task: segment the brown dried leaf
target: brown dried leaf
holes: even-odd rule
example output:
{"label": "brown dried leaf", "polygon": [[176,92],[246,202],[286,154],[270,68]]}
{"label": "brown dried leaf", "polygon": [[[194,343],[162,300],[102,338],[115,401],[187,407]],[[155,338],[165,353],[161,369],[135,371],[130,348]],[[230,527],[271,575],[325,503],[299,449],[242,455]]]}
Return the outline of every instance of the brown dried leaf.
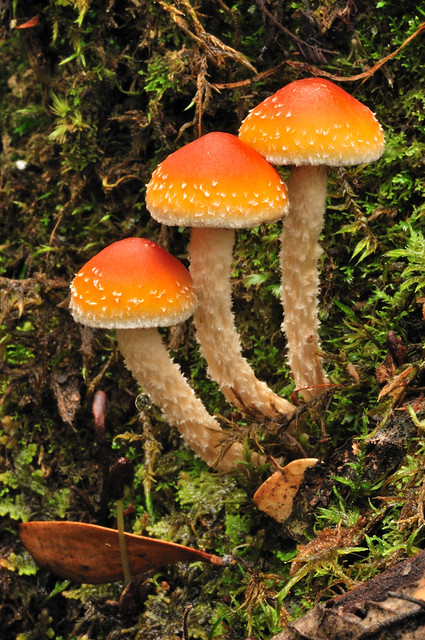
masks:
{"label": "brown dried leaf", "polygon": [[253,499],[255,504],[259,510],[263,511],[278,522],[283,523],[288,519],[292,511],[294,498],[304,477],[306,469],[316,464],[318,460],[315,458],[303,458],[293,461],[277,471],[264,482],[255,493]]}
{"label": "brown dried leaf", "polygon": [[356,526],[346,527],[339,526],[335,528],[326,527],[318,532],[315,538],[303,545],[297,545],[298,552],[297,556],[291,561],[291,565],[290,576],[294,575],[300,568],[303,564],[313,560],[316,561],[339,549],[350,548],[357,545],[360,539],[363,535],[361,531],[366,519],[360,517]]}
{"label": "brown dried leaf", "polygon": [[[122,563],[117,530],[79,522],[38,522],[20,523],[19,532],[21,540],[38,565],[65,579],[80,583],[99,584],[123,580]],[[199,550],[173,543],[125,533],[125,537],[131,573],[134,576],[155,569],[166,564],[185,561],[200,561],[219,566],[225,566],[229,564],[228,560]]]}
{"label": "brown dried leaf", "polygon": [[378,400],[387,395],[390,395],[396,403],[401,399],[410,383],[416,375],[416,370],[414,366],[409,366],[399,374],[392,378],[383,388],[380,392],[378,396]]}
{"label": "brown dried leaf", "polygon": [[395,374],[396,370],[396,366],[391,354],[387,353],[387,354],[381,364],[377,366],[375,375],[377,383],[381,385],[387,383],[390,379]]}
{"label": "brown dried leaf", "polygon": [[81,403],[81,398],[78,381],[77,377],[66,371],[53,371],[51,382],[51,387],[57,402],[58,411],[63,421],[73,428],[75,415],[79,408]]}

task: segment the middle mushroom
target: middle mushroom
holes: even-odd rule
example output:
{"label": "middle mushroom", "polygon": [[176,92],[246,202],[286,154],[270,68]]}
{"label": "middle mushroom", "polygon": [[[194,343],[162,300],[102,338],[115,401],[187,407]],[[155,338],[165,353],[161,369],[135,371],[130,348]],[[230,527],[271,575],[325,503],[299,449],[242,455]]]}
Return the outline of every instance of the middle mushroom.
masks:
{"label": "middle mushroom", "polygon": [[168,156],[155,170],[147,186],[146,199],[147,207],[153,218],[163,224],[193,227],[189,247],[190,270],[196,295],[199,303],[193,319],[201,352],[207,362],[209,375],[217,382],[228,401],[243,411],[254,410],[268,417],[293,414],[293,405],[275,393],[263,381],[259,380],[243,355],[232,308],[231,273],[236,228],[252,228],[266,222],[275,222],[286,214],[288,207],[286,188],[277,171],[257,152],[231,134],[214,131],[186,145]]}

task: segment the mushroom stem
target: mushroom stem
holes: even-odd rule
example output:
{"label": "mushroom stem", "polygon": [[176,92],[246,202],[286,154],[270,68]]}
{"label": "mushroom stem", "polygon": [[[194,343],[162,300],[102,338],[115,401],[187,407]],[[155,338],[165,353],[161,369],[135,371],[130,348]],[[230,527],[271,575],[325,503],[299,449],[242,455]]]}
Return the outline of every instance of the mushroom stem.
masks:
{"label": "mushroom stem", "polygon": [[[329,382],[323,368],[320,353],[318,330],[319,325],[318,310],[319,279],[317,263],[322,251],[318,240],[323,227],[327,182],[327,171],[325,166],[300,166],[293,169],[288,182],[289,210],[283,224],[281,239],[282,301],[284,313],[282,328],[287,337],[288,360],[298,390],[307,387],[319,387]],[[322,388],[301,390],[302,397],[307,400],[318,394]]]}
{"label": "mushroom stem", "polygon": [[187,444],[209,465],[220,471],[229,471],[235,468],[236,464],[243,461],[242,445],[238,442],[234,444],[220,457],[220,447],[224,434],[217,420],[210,415],[183,375],[178,364],[172,361],[156,328],[138,328],[136,329],[117,329],[115,335],[126,365],[153,403],[160,407],[167,421],[178,429]]}
{"label": "mushroom stem", "polygon": [[258,380],[250,365],[242,355],[240,338],[235,326],[235,319],[232,311],[231,272],[235,234],[234,229],[193,228],[189,246],[190,268],[198,304],[194,314],[194,321],[201,352],[207,363],[209,376],[218,383],[227,400],[241,410],[254,409],[271,418],[281,414],[288,415],[294,412],[293,405],[273,392],[264,382]]}

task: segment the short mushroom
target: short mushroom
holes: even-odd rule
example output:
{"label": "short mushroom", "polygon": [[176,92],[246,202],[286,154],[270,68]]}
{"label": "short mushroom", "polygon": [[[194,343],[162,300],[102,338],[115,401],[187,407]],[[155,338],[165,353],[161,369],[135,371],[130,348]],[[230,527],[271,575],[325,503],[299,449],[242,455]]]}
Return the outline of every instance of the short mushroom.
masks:
{"label": "short mushroom", "polygon": [[228,400],[240,409],[252,408],[270,418],[280,414],[290,415],[294,410],[293,406],[275,393],[262,381],[258,380],[247,360],[242,356],[240,338],[236,329],[232,306],[230,277],[236,228],[251,228],[266,222],[272,222],[282,218],[287,208],[286,188],[276,170],[258,153],[231,134],[213,131],[173,152],[156,168],[147,187],[146,198],[147,207],[153,218],[164,224],[191,226],[192,230],[189,247],[190,269],[198,302],[194,320],[201,351],[207,362],[209,375],[217,382]]}
{"label": "short mushroom", "polygon": [[289,211],[284,222],[281,243],[282,295],[284,313],[283,328],[287,338],[288,358],[297,388],[305,389],[303,395],[306,400],[321,391],[320,387],[328,381],[321,362],[318,333],[318,300],[319,281],[317,262],[322,251],[318,239],[323,227],[327,182],[327,166],[351,165],[372,162],[380,157],[384,148],[384,136],[380,125],[371,110],[332,82],[318,78],[309,78],[290,83],[255,107],[244,120],[240,128],[239,137],[274,164],[295,164],[288,183]]}
{"label": "short mushroom", "polygon": [[79,271],[72,282],[70,309],[74,320],[88,326],[115,329],[118,345],[127,366],[154,404],[159,406],[168,422],[177,428],[186,442],[206,463],[220,471],[229,471],[239,462],[243,460],[242,447],[239,443],[234,444],[220,457],[220,445],[223,438],[223,432],[217,420],[209,414],[184,377],[178,365],[171,360],[157,329],[184,321],[192,315],[196,305],[191,276],[185,266],[157,244],[147,239],[132,237],[113,243],[89,260]]}
{"label": "short mushroom", "polygon": [[316,458],[301,458],[290,462],[284,467],[279,467],[258,489],[253,496],[253,500],[258,509],[264,512],[278,522],[283,524],[290,516],[293,509],[294,499],[303,480],[307,468],[315,466],[318,461]]}

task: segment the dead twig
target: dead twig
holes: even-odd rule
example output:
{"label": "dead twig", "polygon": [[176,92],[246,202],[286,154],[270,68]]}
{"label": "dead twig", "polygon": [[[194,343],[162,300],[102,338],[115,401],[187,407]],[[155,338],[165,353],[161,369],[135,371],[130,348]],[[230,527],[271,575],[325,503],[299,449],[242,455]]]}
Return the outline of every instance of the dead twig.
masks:
{"label": "dead twig", "polygon": [[290,60],[283,61],[274,68],[257,75],[250,79],[232,83],[218,83],[210,85],[215,89],[219,90],[226,89],[232,89],[250,85],[256,82],[263,80],[269,76],[275,74],[286,65],[313,76],[324,77],[336,82],[354,82],[360,80],[364,81],[373,75],[385,64],[394,57],[417,36],[425,29],[425,22],[420,25],[420,27],[410,36],[394,51],[387,55],[366,71],[352,76],[342,76],[333,74],[306,63]]}
{"label": "dead twig", "polygon": [[275,25],[295,42],[301,54],[305,56],[307,55],[318,64],[326,64],[327,61],[324,53],[333,55],[337,52],[333,51],[327,50],[311,44],[300,38],[294,34],[281,23],[267,8],[262,0],[255,0],[263,12]]}

